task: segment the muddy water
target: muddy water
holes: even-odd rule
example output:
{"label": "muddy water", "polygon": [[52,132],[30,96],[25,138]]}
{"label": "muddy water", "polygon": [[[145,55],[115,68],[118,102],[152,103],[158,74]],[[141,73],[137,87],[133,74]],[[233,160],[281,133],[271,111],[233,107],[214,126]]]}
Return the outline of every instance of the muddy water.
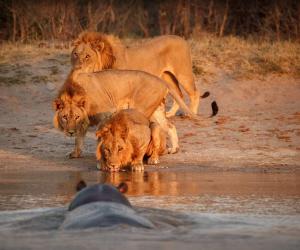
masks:
{"label": "muddy water", "polygon": [[88,184],[99,183],[111,183],[116,185],[125,181],[129,187],[127,195],[132,203],[137,206],[143,207],[160,208],[186,212],[229,213],[267,214],[278,215],[296,215],[300,213],[300,175],[293,173],[219,172],[203,172],[196,169],[189,170],[177,168],[178,169],[154,169],[141,173],[134,173],[124,172],[113,174],[94,171],[85,172],[63,171],[2,171],[0,177],[0,210],[13,210],[43,207],[56,207],[68,204],[74,195],[76,183],[83,178]]}

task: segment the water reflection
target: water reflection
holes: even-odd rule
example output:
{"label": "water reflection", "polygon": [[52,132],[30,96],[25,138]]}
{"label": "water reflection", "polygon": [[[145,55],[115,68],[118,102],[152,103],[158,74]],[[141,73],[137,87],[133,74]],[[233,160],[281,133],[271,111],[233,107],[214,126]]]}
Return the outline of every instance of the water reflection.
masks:
{"label": "water reflection", "polygon": [[285,214],[296,214],[300,212],[300,178],[298,174],[276,173],[252,173],[230,172],[203,172],[195,170],[188,172],[184,169],[170,169],[158,171],[154,170],[141,173],[122,172],[113,174],[96,171],[91,172],[59,171],[20,171],[16,172],[8,171],[2,172],[0,178],[0,210],[11,210],[28,208],[60,206],[69,203],[75,193],[75,187],[79,180],[84,179],[88,184],[99,183],[109,183],[117,185],[121,182],[126,182],[129,188],[127,194],[134,205],[181,210],[208,212],[239,212]]}

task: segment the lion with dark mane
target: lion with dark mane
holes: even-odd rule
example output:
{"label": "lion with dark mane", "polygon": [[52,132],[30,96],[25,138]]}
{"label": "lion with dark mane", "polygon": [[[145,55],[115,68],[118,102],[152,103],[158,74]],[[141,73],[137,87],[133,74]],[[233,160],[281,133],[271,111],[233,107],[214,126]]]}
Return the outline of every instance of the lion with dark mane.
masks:
{"label": "lion with dark mane", "polygon": [[[192,69],[192,64],[189,45],[185,40],[178,36],[171,35],[161,36],[153,38],[139,46],[129,47],[124,46],[118,38],[116,37],[95,32],[82,32],[73,43],[74,47],[71,57],[73,69],[79,72],[83,72],[88,73],[100,71],[104,69],[120,69],[139,70],[147,72],[163,79],[176,86],[182,95],[180,88],[181,86],[190,98],[190,108],[193,113],[197,115],[199,103],[199,92],[195,85]],[[175,114],[179,107],[175,101],[167,116],[171,116]],[[202,97],[209,96],[208,91]]]}
{"label": "lion with dark mane", "polygon": [[98,139],[98,143],[96,151],[96,157],[99,164],[100,162],[100,169],[105,171],[116,172],[123,168],[130,167],[132,171],[143,171],[144,169],[143,161],[144,157],[148,157],[147,162],[149,164],[159,164],[159,155],[161,155],[165,152],[166,146],[166,139],[165,134],[159,125],[155,122],[151,122],[141,113],[133,109],[125,109],[127,110],[122,110],[114,114],[100,122],[96,135]]}

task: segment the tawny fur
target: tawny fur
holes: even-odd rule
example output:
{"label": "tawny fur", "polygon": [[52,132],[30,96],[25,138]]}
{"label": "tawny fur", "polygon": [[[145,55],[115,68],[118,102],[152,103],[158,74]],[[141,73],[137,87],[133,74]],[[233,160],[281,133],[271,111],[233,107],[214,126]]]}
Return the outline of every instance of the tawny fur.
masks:
{"label": "tawny fur", "polygon": [[96,157],[98,161],[101,161],[101,169],[105,171],[115,172],[125,167],[131,167],[132,170],[137,171],[141,171],[144,169],[143,165],[143,161],[145,154],[148,158],[148,163],[153,164],[157,164],[159,161],[158,157],[165,152],[166,146],[166,141],[164,132],[160,128],[158,124],[152,123],[141,113],[133,109],[126,110],[122,110],[114,114],[100,123],[96,135],[98,138],[98,144],[96,152]]}
{"label": "tawny fur", "polygon": [[[192,64],[189,45],[185,40],[178,36],[171,35],[155,37],[138,46],[130,47],[124,46],[118,38],[113,36],[95,32],[82,32],[74,42],[74,48],[72,52],[71,59],[73,68],[81,72],[96,72],[107,68],[122,69],[139,70],[147,72],[159,77],[167,81],[175,86],[179,94],[182,95],[179,85],[185,90],[190,99],[190,108],[195,115],[197,113],[199,104],[199,93],[196,87],[192,70]],[[174,103],[169,115],[174,115],[178,109],[178,105]]]}
{"label": "tawny fur", "polygon": [[71,73],[67,80],[59,92],[58,96],[54,102],[54,108],[56,111],[54,119],[54,124],[56,128],[64,131],[67,136],[75,136],[75,150],[71,152],[70,157],[80,157],[84,137],[89,126],[97,125],[106,113],[113,113],[122,109],[133,108],[138,110],[149,119],[160,124],[162,128],[168,135],[171,142],[170,153],[176,153],[179,147],[177,134],[175,126],[171,122],[166,119],[164,110],[161,106],[168,92],[169,91],[179,104],[188,114],[193,115],[176,91],[164,81],[159,78],[145,72],[129,70],[107,70],[95,73],[77,74],[75,76]]}

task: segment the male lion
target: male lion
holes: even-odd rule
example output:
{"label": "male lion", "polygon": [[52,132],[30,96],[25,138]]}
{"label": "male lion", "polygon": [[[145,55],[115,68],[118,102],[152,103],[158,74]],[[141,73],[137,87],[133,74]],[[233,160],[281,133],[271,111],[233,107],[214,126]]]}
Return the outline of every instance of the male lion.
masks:
{"label": "male lion", "polygon": [[169,153],[176,153],[179,149],[177,133],[174,125],[166,119],[163,102],[168,91],[179,104],[190,116],[195,117],[174,89],[166,82],[157,77],[141,71],[127,70],[106,70],[95,73],[75,74],[71,73],[59,92],[58,96],[53,104],[55,110],[54,121],[54,126],[59,129],[65,132],[66,136],[75,136],[75,150],[70,154],[70,158],[80,157],[83,140],[89,126],[97,125],[106,113],[112,113],[122,109],[135,108],[152,121],[156,121],[169,136],[171,143],[171,148],[168,149]]}
{"label": "male lion", "polygon": [[114,114],[100,123],[97,130],[96,135],[98,139],[98,143],[96,151],[96,157],[99,163],[101,162],[100,170],[112,172],[117,172],[123,167],[130,167],[134,171],[144,171],[143,161],[144,157],[145,156],[149,157],[147,163],[150,164],[158,164],[159,160],[159,155],[161,155],[165,152],[166,146],[166,139],[165,134],[157,123],[151,122],[141,113],[133,109],[129,109],[125,110],[122,110]]}
{"label": "male lion", "polygon": [[[117,37],[94,32],[82,32],[74,42],[74,48],[71,55],[71,60],[73,68],[79,72],[86,72],[84,73],[96,72],[105,69],[120,69],[139,70],[147,72],[163,79],[176,86],[182,96],[179,85],[183,87],[190,99],[190,108],[194,114],[197,114],[199,103],[199,92],[196,88],[193,75],[191,58],[189,45],[185,40],[178,36],[170,35],[160,36],[152,39],[142,45],[134,47],[125,47]],[[178,104],[174,102],[172,107],[166,116],[174,116],[179,107]],[[202,97],[206,97],[210,94],[206,92]]]}

